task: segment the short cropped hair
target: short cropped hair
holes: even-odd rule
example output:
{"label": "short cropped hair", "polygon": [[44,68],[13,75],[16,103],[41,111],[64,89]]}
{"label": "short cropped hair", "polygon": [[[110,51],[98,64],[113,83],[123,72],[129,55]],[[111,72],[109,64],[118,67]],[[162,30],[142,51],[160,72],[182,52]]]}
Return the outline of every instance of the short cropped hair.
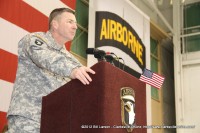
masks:
{"label": "short cropped hair", "polygon": [[55,9],[50,13],[49,18],[49,23],[48,21],[49,25],[49,31],[51,28],[51,23],[54,18],[60,15],[64,12],[68,12],[74,14],[75,14],[75,11],[72,10],[68,8],[57,8]]}

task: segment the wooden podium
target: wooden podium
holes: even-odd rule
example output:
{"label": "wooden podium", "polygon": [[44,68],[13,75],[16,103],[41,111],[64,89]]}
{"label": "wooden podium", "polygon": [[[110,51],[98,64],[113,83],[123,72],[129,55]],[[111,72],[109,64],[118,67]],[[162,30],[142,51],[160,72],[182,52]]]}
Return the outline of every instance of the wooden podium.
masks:
{"label": "wooden podium", "polygon": [[97,74],[91,76],[93,80],[89,85],[83,85],[79,80],[73,80],[58,89],[47,96],[43,97],[42,102],[41,132],[42,133],[127,133],[127,130],[125,128],[121,128],[122,125],[121,110],[120,89],[123,87],[130,87],[134,89],[135,93],[135,119],[137,128],[134,128],[132,132],[135,133],[146,133],[147,129],[142,127],[147,125],[146,110],[146,88],[144,83],[140,81],[136,78],[129,74],[117,68],[106,62],[100,62],[91,67]]}

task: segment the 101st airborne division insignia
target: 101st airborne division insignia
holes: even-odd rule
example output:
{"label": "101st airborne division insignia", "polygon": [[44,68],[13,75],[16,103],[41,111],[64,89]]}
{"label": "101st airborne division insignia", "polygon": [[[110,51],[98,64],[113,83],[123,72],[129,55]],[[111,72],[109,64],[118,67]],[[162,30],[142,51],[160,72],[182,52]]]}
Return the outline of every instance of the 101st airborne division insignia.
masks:
{"label": "101st airborne division insignia", "polygon": [[127,132],[132,132],[133,128],[134,128],[135,120],[135,93],[133,89],[129,87],[124,87],[122,88],[121,89],[120,97],[121,99],[121,114],[122,122],[123,126],[125,126],[127,130]]}

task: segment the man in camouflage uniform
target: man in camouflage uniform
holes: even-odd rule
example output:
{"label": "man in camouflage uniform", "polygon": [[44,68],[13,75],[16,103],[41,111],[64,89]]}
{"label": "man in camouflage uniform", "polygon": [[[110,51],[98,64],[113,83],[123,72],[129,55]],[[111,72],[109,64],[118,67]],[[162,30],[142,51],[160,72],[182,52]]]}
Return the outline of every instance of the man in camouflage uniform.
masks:
{"label": "man in camouflage uniform", "polygon": [[47,95],[61,86],[67,83],[72,79],[78,79],[85,85],[92,81],[91,77],[87,74],[90,73],[95,74],[95,72],[89,68],[84,66],[67,51],[64,45],[67,41],[69,41],[73,39],[75,35],[77,27],[74,12],[67,8],[59,8],[52,11],[49,18],[49,31],[45,33],[43,32],[38,32],[29,34],[20,40],[19,44],[18,55],[19,53],[18,62],[18,68],[10,105],[7,115],[8,121],[8,129],[7,133],[40,133],[41,106],[42,102],[42,97]]}

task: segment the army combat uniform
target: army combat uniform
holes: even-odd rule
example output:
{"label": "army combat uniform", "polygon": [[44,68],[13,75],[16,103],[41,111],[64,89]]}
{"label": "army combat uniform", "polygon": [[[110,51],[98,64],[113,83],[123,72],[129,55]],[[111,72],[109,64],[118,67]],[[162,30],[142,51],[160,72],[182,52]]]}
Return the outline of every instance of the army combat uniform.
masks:
{"label": "army combat uniform", "polygon": [[[47,95],[71,80],[69,77],[73,69],[74,69],[83,65],[76,59],[66,50],[64,46],[57,44],[49,31],[45,33],[43,32],[37,32],[29,34],[20,40],[18,48],[18,66],[16,78],[12,95],[9,109],[7,113],[9,129],[7,133],[11,133],[15,131],[15,133],[23,133],[20,129],[24,129],[32,133],[39,132],[40,128],[41,111],[42,97]],[[18,130],[16,125],[21,126]]]}

